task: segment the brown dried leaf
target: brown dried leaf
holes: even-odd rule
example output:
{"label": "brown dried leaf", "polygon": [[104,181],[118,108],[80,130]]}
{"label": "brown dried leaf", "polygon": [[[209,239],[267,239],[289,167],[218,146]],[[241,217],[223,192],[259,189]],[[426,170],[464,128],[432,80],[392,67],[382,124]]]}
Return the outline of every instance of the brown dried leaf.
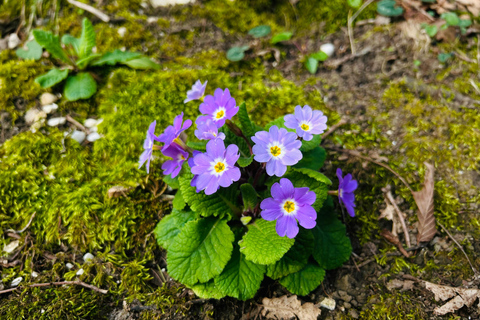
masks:
{"label": "brown dried leaf", "polygon": [[456,0],[459,4],[465,6],[467,10],[471,12],[475,17],[478,17],[480,14],[480,1],[476,0]]}
{"label": "brown dried leaf", "polygon": [[[434,309],[434,313],[437,315],[444,315],[448,313],[454,312],[464,306],[472,306],[475,301],[480,297],[480,289],[471,289],[457,288],[446,286],[439,285],[424,281],[425,282],[426,289],[431,291],[435,296],[435,300],[438,301],[440,300],[445,301],[453,297],[452,299],[442,306]],[[480,308],[480,302],[479,305]]]}
{"label": "brown dried leaf", "polygon": [[380,216],[378,217],[378,221],[379,220],[383,218],[389,220],[393,222],[392,229],[392,234],[397,237],[399,233],[403,233],[403,231],[401,225],[401,221],[400,223],[399,218],[395,213],[395,209],[393,205],[391,205],[385,198],[386,207],[383,211],[382,209]]}
{"label": "brown dried leaf", "polygon": [[268,319],[289,319],[297,317],[300,320],[316,320],[319,315],[321,314],[321,310],[312,303],[306,303],[302,305],[301,304],[300,300],[298,300],[296,295],[289,297],[285,296],[270,299],[265,297],[262,301],[263,305],[262,316],[264,316]]}
{"label": "brown dried leaf", "polygon": [[429,242],[435,236],[436,232],[436,226],[434,214],[434,203],[433,199],[434,189],[434,166],[428,163],[424,163],[426,167],[426,171],[425,175],[424,186],[421,191],[413,192],[412,193],[418,208],[417,218],[419,222],[417,238],[417,243],[424,242]]}

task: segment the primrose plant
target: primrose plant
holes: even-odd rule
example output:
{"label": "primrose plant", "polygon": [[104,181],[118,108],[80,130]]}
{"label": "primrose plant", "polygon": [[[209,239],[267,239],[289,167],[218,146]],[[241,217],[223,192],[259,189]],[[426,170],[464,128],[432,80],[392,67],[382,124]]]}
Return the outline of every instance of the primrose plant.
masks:
{"label": "primrose plant", "polygon": [[173,210],[161,220],[154,231],[159,245],[167,250],[168,275],[193,290],[201,298],[219,298],[228,296],[243,300],[253,298],[258,290],[265,275],[279,282],[294,294],[307,295],[323,281],[325,270],[337,268],[349,259],[352,248],[344,226],[337,217],[331,195],[337,195],[349,214],[354,217],[354,194],[357,184],[350,174],[345,175],[338,169],[339,189],[329,191],[332,181],[320,172],[326,156],[325,150],[319,146],[320,136],[327,127],[327,118],[323,113],[308,106],[296,106],[294,113],[278,118],[262,128],[251,121],[244,102],[238,106],[228,89],[216,89],[213,94],[203,97],[207,85],[198,81],[187,94],[187,103],[193,100],[203,100],[199,107],[201,114],[196,120],[194,134],[198,141],[187,141],[186,130],[193,130],[191,120],[184,120],[183,111],[159,136],[155,135],[155,121],[150,124],[144,144],[144,151],[140,157],[140,167],[145,164],[148,172],[153,151],[160,150],[164,156],[171,158],[162,165],[165,176],[164,181],[177,191],[173,201]]}

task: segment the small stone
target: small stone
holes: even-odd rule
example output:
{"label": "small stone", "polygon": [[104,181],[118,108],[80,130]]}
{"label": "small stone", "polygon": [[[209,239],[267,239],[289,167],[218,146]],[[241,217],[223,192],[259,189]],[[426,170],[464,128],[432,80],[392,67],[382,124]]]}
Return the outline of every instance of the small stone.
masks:
{"label": "small stone", "polygon": [[359,314],[358,314],[357,310],[353,309],[350,309],[349,312],[349,314],[352,318],[357,319],[359,318]]}
{"label": "small stone", "polygon": [[9,244],[4,246],[3,251],[7,253],[8,254],[12,253],[19,245],[19,240],[15,240],[9,243]]}
{"label": "small stone", "polygon": [[148,17],[146,21],[148,24],[155,23],[158,21],[158,17]]}
{"label": "small stone", "polygon": [[347,274],[345,275],[336,281],[335,285],[338,290],[341,290],[346,292],[351,290],[352,286],[353,279],[352,278],[349,274]]}
{"label": "small stone", "polygon": [[74,266],[74,265],[70,263],[66,263],[67,270],[68,268],[69,270],[73,268]]}
{"label": "small stone", "polygon": [[94,259],[94,255],[88,252],[83,256],[84,263],[85,262],[86,262],[90,261]]}
{"label": "small stone", "polygon": [[19,285],[23,279],[23,277],[17,277],[19,278],[15,278],[11,283],[11,287],[15,287]]}
{"label": "small stone", "polygon": [[333,55],[335,48],[333,44],[329,43],[325,43],[320,46],[320,51],[324,52],[329,57]]}
{"label": "small stone", "polygon": [[338,294],[340,298],[340,299],[348,303],[349,302],[353,299],[352,298],[347,292],[340,290],[339,289]]}
{"label": "small stone", "polygon": [[37,272],[33,271],[31,274],[31,275],[33,278],[37,278],[39,274]]}
{"label": "small stone", "polygon": [[88,128],[90,128],[95,127],[98,123],[99,122],[95,119],[91,118],[84,120],[84,126]]}
{"label": "small stone", "polygon": [[31,124],[40,120],[46,118],[46,113],[35,108],[32,108],[27,111],[24,118],[25,118],[25,121],[29,124]]}
{"label": "small stone", "polygon": [[0,51],[2,51],[8,48],[8,38],[3,38],[5,39],[0,39]]}
{"label": "small stone", "polygon": [[13,49],[15,48],[20,44],[20,40],[17,34],[14,33],[10,35],[8,39],[8,47],[9,49]]}
{"label": "small stone", "polygon": [[64,117],[54,117],[56,118],[52,118],[47,121],[47,124],[52,127],[62,125],[66,123],[66,118]]}
{"label": "small stone", "polygon": [[74,140],[81,144],[85,139],[86,137],[86,133],[82,131],[76,130],[72,132],[71,137]]}
{"label": "small stone", "polygon": [[329,310],[335,310],[336,304],[335,300],[330,298],[325,298],[321,303],[320,301],[320,306]]}
{"label": "small stone", "polygon": [[49,105],[57,101],[58,99],[59,98],[55,95],[50,93],[43,93],[40,98],[40,102],[42,106]]}
{"label": "small stone", "polygon": [[84,269],[82,268],[80,269],[76,272],[77,277],[78,276],[80,276],[84,273]]}
{"label": "small stone", "polygon": [[42,108],[43,111],[48,114],[58,109],[58,105],[54,103],[46,105],[45,104]]}
{"label": "small stone", "polygon": [[101,137],[97,132],[93,132],[91,133],[87,136],[87,140],[90,142],[93,142],[101,138]]}
{"label": "small stone", "polygon": [[351,308],[351,304],[347,302],[345,302],[343,306],[346,308],[344,309],[350,309]]}
{"label": "small stone", "polygon": [[127,31],[126,27],[122,27],[118,28],[117,32],[119,36],[123,38],[125,35]]}

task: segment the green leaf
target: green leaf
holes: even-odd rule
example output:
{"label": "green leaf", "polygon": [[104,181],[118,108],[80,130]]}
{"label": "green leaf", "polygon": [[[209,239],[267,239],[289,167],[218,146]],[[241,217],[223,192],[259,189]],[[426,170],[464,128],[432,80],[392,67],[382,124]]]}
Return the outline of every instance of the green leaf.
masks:
{"label": "green leaf", "polygon": [[310,57],[311,57],[317,60],[318,61],[324,61],[328,59],[329,57],[326,53],[322,51],[317,51],[319,52],[310,55]]}
{"label": "green leaf", "polygon": [[241,167],[246,167],[252,163],[253,161],[253,155],[247,158],[243,157],[241,157],[237,160],[237,164]]}
{"label": "green leaf", "polygon": [[35,29],[37,30],[33,30],[33,34],[35,39],[38,44],[44,48],[54,57],[68,64],[72,64],[66,53],[62,48],[60,44],[58,36],[54,36],[51,32],[47,32],[42,30]]}
{"label": "green leaf", "polygon": [[220,299],[226,296],[226,294],[222,292],[222,291],[218,289],[213,279],[205,283],[198,283],[190,287],[199,298],[206,299]]}
{"label": "green leaf", "polygon": [[136,52],[122,51],[118,49],[117,49],[112,52],[108,52],[104,54],[98,60],[91,64],[93,66],[97,66],[108,65],[112,66],[117,64],[118,63],[123,63],[129,60],[131,60],[137,58],[141,56],[141,54]]}
{"label": "green leaf", "polygon": [[452,53],[442,53],[438,54],[438,60],[442,63],[444,63],[448,61],[453,55]]}
{"label": "green leaf", "polygon": [[239,126],[243,133],[245,137],[249,138],[250,142],[251,141],[251,137],[255,135],[255,129],[254,125],[250,119],[246,107],[245,102],[241,102],[243,103],[239,106],[239,110],[237,114],[237,118],[239,123]]}
{"label": "green leaf", "polygon": [[179,182],[183,197],[185,201],[192,209],[195,212],[199,215],[206,217],[211,216],[222,217],[226,217],[230,218],[241,210],[235,206],[236,200],[236,189],[234,185],[228,188],[221,188],[215,193],[211,195],[207,195],[202,191],[197,193],[195,187],[190,186],[190,183],[193,178],[193,176],[189,170],[186,171],[189,171],[179,176]]}
{"label": "green leaf", "polygon": [[245,55],[244,52],[249,49],[249,46],[243,46],[239,47],[235,46],[235,47],[230,48],[227,52],[226,56],[228,60],[236,62],[237,61],[239,61],[243,59]]}
{"label": "green leaf", "polygon": [[178,190],[172,202],[173,208],[178,210],[182,210],[185,208],[186,204],[183,197],[181,190]]}
{"label": "green leaf", "polygon": [[257,205],[259,201],[257,192],[255,190],[251,184],[247,183],[240,185],[240,190],[241,190],[244,207],[244,211],[247,210],[252,210]]}
{"label": "green leaf", "polygon": [[316,200],[314,204],[313,203],[313,208],[318,211],[322,208],[323,204],[327,197],[328,193],[328,186],[331,185],[331,181],[325,176],[321,173],[310,169],[305,168],[301,168],[297,169],[292,168],[286,172],[285,178],[291,179],[291,181],[295,187],[303,187],[308,186],[310,190],[315,192],[316,196]]}
{"label": "green leaf", "polygon": [[325,274],[325,270],[313,263],[308,263],[301,271],[291,274],[279,280],[280,283],[292,293],[297,295],[304,296],[308,294],[316,288],[321,284],[324,278]]}
{"label": "green leaf", "polygon": [[42,56],[43,50],[41,46],[34,40],[27,42],[26,44],[27,50],[20,48],[16,50],[16,55],[20,58],[27,60],[31,59],[34,60],[39,60]]}
{"label": "green leaf", "polygon": [[312,74],[314,74],[317,72],[318,66],[318,60],[312,57],[309,57],[305,62],[305,66],[308,71]]}
{"label": "green leaf", "polygon": [[196,142],[192,141],[188,141],[187,144],[187,146],[195,150],[203,152],[206,152],[206,147],[207,141],[202,141]]}
{"label": "green leaf", "polygon": [[346,234],[346,228],[344,224],[339,221],[333,207],[333,203],[330,199],[325,206],[319,213],[317,217],[317,225],[312,229],[312,233],[315,238],[313,256],[322,268],[329,270],[337,268],[343,265],[349,259],[352,249],[350,241]]}
{"label": "green leaf", "polygon": [[248,34],[256,38],[264,37],[270,34],[271,32],[271,27],[267,25],[261,25],[256,27],[255,27],[250,30],[249,30]]}
{"label": "green leaf", "polygon": [[67,78],[69,71],[68,69],[63,70],[55,69],[56,68],[52,69],[48,72],[36,78],[35,77],[35,82],[39,84],[42,88],[48,88],[54,85],[59,83],[65,79]]}
{"label": "green leaf", "polygon": [[154,69],[156,70],[160,68],[160,65],[151,60],[147,57],[143,56],[136,58],[122,62],[121,63],[135,69]]}
{"label": "green leaf", "polygon": [[92,52],[93,47],[95,47],[96,43],[96,34],[92,24],[87,18],[84,18],[82,22],[82,32],[80,38],[78,54],[79,54],[79,58],[82,59],[88,57]]}
{"label": "green leaf", "polygon": [[298,163],[293,166],[295,168],[306,168],[311,169],[317,171],[324,166],[323,165],[326,158],[326,152],[324,148],[318,146],[313,149],[306,152],[302,152],[303,156],[303,157]]}
{"label": "green leaf", "polygon": [[359,8],[362,4],[363,1],[361,0],[347,0],[348,5],[353,8]]}
{"label": "green leaf", "polygon": [[428,25],[424,27],[425,31],[430,37],[434,37],[437,33],[438,31],[438,27],[435,25]]}
{"label": "green leaf", "polygon": [[179,189],[179,183],[178,176],[174,178],[171,178],[171,175],[165,175],[162,180],[169,186],[173,189]]}
{"label": "green leaf", "polygon": [[277,34],[276,34],[272,37],[271,42],[272,44],[276,44],[276,43],[290,40],[292,38],[293,34],[292,32],[282,32]]}
{"label": "green leaf", "polygon": [[460,19],[456,13],[452,12],[448,12],[441,14],[441,18],[442,18],[446,21],[447,25],[452,26],[458,26],[460,23]]}
{"label": "green leaf", "polygon": [[258,219],[253,223],[248,226],[248,232],[244,235],[242,240],[239,243],[241,252],[245,255],[246,259],[258,264],[266,265],[274,263],[282,258],[285,253],[291,248],[295,241],[296,240],[285,237],[280,237],[277,233],[275,227],[277,221],[267,221],[262,219]]}
{"label": "green leaf", "polygon": [[76,63],[76,64],[80,70],[82,70],[88,66],[90,62],[101,56],[100,54],[92,54],[82,59],[77,60]]}
{"label": "green leaf", "polygon": [[230,259],[232,253],[234,236],[226,220],[215,218],[206,218],[188,222],[171,244],[168,249],[167,262],[169,275],[173,278],[187,285],[193,285],[198,282],[206,282],[220,274]]}
{"label": "green leaf", "polygon": [[64,92],[65,97],[70,101],[75,101],[81,99],[87,99],[91,97],[97,91],[97,86],[95,81],[92,76],[88,73],[81,72],[74,76],[70,76],[67,80],[65,85]]}
{"label": "green leaf", "polygon": [[466,28],[470,26],[472,23],[473,22],[469,19],[460,19],[458,26],[462,28]]}
{"label": "green leaf", "polygon": [[300,151],[305,152],[312,150],[317,147],[318,147],[321,142],[321,136],[319,135],[313,135],[313,136],[312,140],[308,141],[302,140],[302,146],[300,147]]}
{"label": "green leaf", "polygon": [[286,276],[292,273],[297,272],[304,268],[308,262],[308,259],[311,254],[313,250],[314,244],[314,238],[310,230],[307,230],[301,227],[299,233],[295,239],[295,243],[290,249],[280,260],[273,264],[267,266],[267,276],[273,279],[278,279]]}
{"label": "green leaf", "polygon": [[229,144],[234,144],[238,146],[241,157],[245,158],[249,158],[251,156],[250,151],[246,142],[243,138],[236,135],[226,126],[225,126],[221,128],[220,127],[219,132],[223,132],[225,135],[225,139],[224,141],[226,146],[231,145]]}
{"label": "green leaf", "polygon": [[187,222],[194,220],[196,216],[194,212],[186,210],[186,211],[179,210],[174,208],[172,212],[168,215],[164,216],[154,229],[154,233],[158,244],[162,247],[168,250],[173,241],[183,228]]}
{"label": "green leaf", "polygon": [[79,39],[68,34],[64,34],[61,39],[61,43],[65,45],[65,46],[70,45],[74,49],[74,53],[78,56],[79,56],[80,44],[80,39]]}
{"label": "green leaf", "polygon": [[397,5],[396,1],[392,0],[383,0],[377,3],[377,12],[381,15],[390,17],[399,16],[403,14],[404,10],[401,6],[397,6]]}
{"label": "green leaf", "polygon": [[238,246],[235,245],[231,258],[220,275],[214,278],[216,288],[228,296],[244,301],[253,298],[260,287],[262,281],[266,270],[266,266],[257,264],[247,260],[243,254],[239,250]]}

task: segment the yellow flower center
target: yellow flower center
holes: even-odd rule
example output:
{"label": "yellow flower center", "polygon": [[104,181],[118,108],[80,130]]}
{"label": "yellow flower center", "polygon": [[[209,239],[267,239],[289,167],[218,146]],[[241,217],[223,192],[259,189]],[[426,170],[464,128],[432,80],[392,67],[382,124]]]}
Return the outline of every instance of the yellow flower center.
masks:
{"label": "yellow flower center", "polygon": [[280,148],[277,146],[272,146],[270,149],[271,154],[276,157],[280,155],[281,153],[281,148]]}
{"label": "yellow flower center", "polygon": [[183,155],[182,153],[180,156],[181,161],[182,160],[186,160],[186,159]]}
{"label": "yellow flower center", "polygon": [[291,201],[286,201],[283,207],[286,212],[289,213],[290,213],[295,210],[295,204]]}
{"label": "yellow flower center", "polygon": [[224,171],[225,170],[225,166],[224,163],[220,162],[218,162],[214,167],[215,171],[218,173],[220,173]]}
{"label": "yellow flower center", "polygon": [[302,130],[307,131],[309,130],[309,126],[307,124],[303,124],[300,126]]}
{"label": "yellow flower center", "polygon": [[216,119],[220,119],[224,117],[225,113],[223,110],[219,110],[221,111],[218,111],[216,115]]}

